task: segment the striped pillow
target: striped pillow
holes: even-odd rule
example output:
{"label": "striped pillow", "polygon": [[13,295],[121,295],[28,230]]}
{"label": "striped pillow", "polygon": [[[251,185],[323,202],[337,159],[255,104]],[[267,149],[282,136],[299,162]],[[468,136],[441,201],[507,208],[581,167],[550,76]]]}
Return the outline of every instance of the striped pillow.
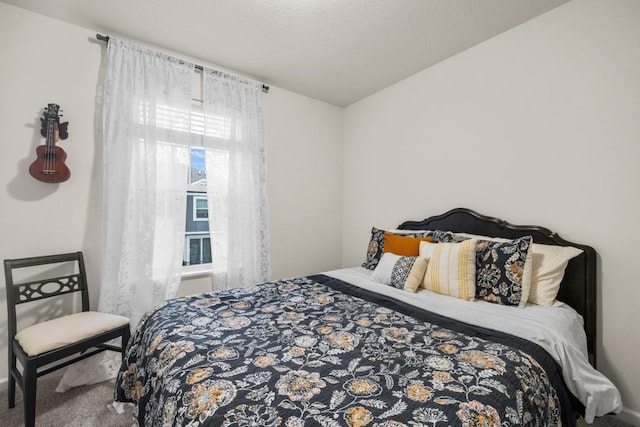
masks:
{"label": "striped pillow", "polygon": [[423,285],[426,289],[438,293],[455,297],[466,300],[473,300],[475,296],[476,246],[477,240],[467,240],[460,243],[438,243],[420,242],[420,256],[429,259]]}

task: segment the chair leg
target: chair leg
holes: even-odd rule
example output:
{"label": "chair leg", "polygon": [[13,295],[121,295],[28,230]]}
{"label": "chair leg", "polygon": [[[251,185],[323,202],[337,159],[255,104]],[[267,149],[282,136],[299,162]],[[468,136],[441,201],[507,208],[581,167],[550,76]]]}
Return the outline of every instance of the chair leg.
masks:
{"label": "chair leg", "polygon": [[8,406],[10,409],[15,407],[15,392],[16,384],[15,379],[11,373],[9,374],[8,383]]}
{"label": "chair leg", "polygon": [[16,357],[10,349],[9,354],[9,361],[8,384],[8,406],[10,409],[15,407],[15,397],[16,381],[13,373],[16,367]]}
{"label": "chair leg", "polygon": [[23,389],[24,409],[24,417],[25,427],[35,427],[36,409],[37,377],[37,366],[26,363],[24,369],[24,385]]}

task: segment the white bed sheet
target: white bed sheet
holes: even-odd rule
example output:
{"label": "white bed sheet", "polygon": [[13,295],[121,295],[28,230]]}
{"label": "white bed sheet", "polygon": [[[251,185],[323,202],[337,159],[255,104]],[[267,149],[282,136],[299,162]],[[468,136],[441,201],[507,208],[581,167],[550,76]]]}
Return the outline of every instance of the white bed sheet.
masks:
{"label": "white bed sheet", "polygon": [[512,307],[494,304],[484,301],[467,301],[431,292],[421,288],[417,293],[411,293],[370,280],[372,271],[361,267],[356,267],[330,271],[322,273],[349,283],[402,301],[435,313],[468,323],[503,332],[526,339],[539,345],[547,351],[562,367],[563,378],[568,388],[585,406],[585,422],[592,423],[595,416],[602,416],[612,412],[617,413],[622,410],[622,402],[618,390],[605,376],[593,368],[588,362],[586,340],[582,317],[568,305],[558,302],[551,306],[528,305],[524,308]]}

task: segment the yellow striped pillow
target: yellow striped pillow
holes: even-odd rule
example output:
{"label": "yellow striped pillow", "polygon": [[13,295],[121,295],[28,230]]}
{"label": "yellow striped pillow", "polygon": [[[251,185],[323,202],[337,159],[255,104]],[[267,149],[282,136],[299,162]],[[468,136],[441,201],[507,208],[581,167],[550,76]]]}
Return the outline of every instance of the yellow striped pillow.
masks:
{"label": "yellow striped pillow", "polygon": [[475,251],[477,240],[472,239],[457,243],[438,243],[420,242],[420,256],[429,259],[427,269],[423,283],[423,287],[434,292],[455,297],[466,300],[473,300],[475,296],[475,276],[476,262]]}

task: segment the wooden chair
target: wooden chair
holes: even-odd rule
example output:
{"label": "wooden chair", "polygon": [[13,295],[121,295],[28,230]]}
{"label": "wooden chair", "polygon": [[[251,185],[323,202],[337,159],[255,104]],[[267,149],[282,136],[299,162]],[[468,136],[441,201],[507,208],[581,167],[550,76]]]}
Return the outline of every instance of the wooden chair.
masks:
{"label": "wooden chair", "polygon": [[[4,260],[7,300],[9,337],[8,342],[9,379],[8,390],[8,404],[10,409],[15,406],[15,386],[17,382],[23,392],[25,427],[35,426],[36,389],[37,377],[41,376],[103,351],[110,350],[124,352],[130,336],[129,320],[125,317],[104,313],[89,311],[89,301],[85,268],[82,252],[28,258]],[[83,311],[63,316],[27,327],[18,332],[16,320],[16,306],[22,304],[80,291]],[[44,279],[19,283],[14,282],[15,269],[65,263],[65,267],[73,266],[73,273]],[[121,347],[107,344],[111,339],[122,338]],[[22,373],[17,369],[16,360],[22,365]],[[46,267],[51,270],[53,266]]]}

